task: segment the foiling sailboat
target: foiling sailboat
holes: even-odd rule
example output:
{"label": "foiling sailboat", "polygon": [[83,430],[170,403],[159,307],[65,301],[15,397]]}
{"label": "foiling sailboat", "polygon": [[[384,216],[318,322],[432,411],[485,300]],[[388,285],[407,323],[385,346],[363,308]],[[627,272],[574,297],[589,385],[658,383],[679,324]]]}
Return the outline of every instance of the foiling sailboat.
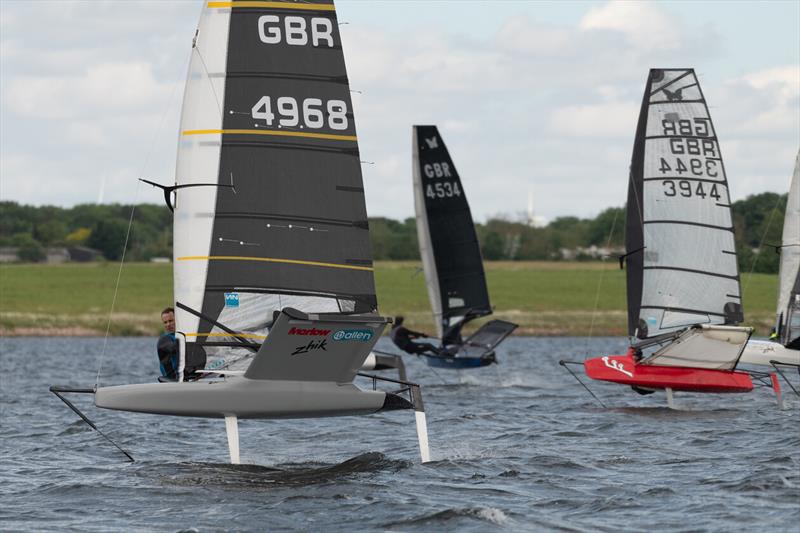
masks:
{"label": "foiling sailboat", "polygon": [[773,339],[768,341],[751,339],[748,343],[741,358],[741,363],[775,366],[776,364],[794,366],[800,369],[800,151],[797,157],[787,200],[782,238],[782,244],[777,248],[781,255],[776,320]]}
{"label": "foiling sailboat", "polygon": [[[727,179],[718,142],[705,99],[693,69],[652,69],[648,77],[635,138],[626,205],[626,254],[620,258],[620,265],[627,261],[628,332],[632,342],[626,354],[590,358],[583,363],[586,374],[593,379],[628,385],[642,394],[664,389],[671,406],[674,391],[729,393],[750,392],[753,388],[752,375],[735,369],[753,328],[737,326],[744,320]],[[777,388],[777,379],[772,375],[772,385]]]}
{"label": "foiling sailboat", "polygon": [[[319,0],[312,4],[289,1],[253,2],[206,2],[194,40],[182,111],[175,186],[161,186],[174,216],[174,290],[180,365],[177,381],[77,389],[57,386],[50,388],[89,423],[88,419],[61,395],[70,392],[91,393],[98,408],[166,415],[225,418],[231,462],[239,463],[238,419],[302,418],[368,414],[395,409],[415,409],[422,461],[429,460],[424,411],[419,387],[412,383],[366,375],[373,385],[366,391],[353,382],[389,320],[378,315],[367,216],[354,118],[334,1]],[[379,380],[392,386],[391,393],[374,386]]]}
{"label": "foiling sailboat", "polygon": [[470,210],[459,175],[436,126],[414,126],[412,139],[413,177],[415,206],[419,244],[428,293],[441,346],[439,354],[426,353],[426,361],[430,366],[442,368],[476,368],[496,362],[495,348],[517,328],[516,324],[501,320],[489,321],[464,340],[461,335],[462,327],[472,320],[492,314],[493,310],[490,302],[480,249]]}

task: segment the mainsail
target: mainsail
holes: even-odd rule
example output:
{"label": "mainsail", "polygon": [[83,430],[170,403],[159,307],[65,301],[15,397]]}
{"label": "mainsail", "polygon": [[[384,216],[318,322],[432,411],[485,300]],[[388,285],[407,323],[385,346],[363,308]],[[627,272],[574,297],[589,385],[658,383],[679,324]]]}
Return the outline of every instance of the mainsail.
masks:
{"label": "mainsail", "polygon": [[786,345],[800,343],[800,173],[800,151],[798,153],[786,205],[781,251],[777,316],[781,342]]}
{"label": "mainsail", "polygon": [[468,203],[457,171],[436,126],[414,126],[412,140],[414,197],[419,244],[429,295],[439,337],[443,337],[449,328],[475,318],[492,313],[485,277],[480,249]]}
{"label": "mainsail", "polygon": [[[313,3],[286,2],[210,1],[205,5],[194,41],[182,110],[176,181],[175,213],[174,226],[174,276],[177,330],[185,335],[187,364],[199,353],[206,352],[208,369],[222,368],[252,353],[266,337],[275,312],[289,306],[304,312],[349,313],[371,312],[377,308],[360,160],[350,92],[333,0],[318,0]],[[210,184],[214,186],[185,187],[194,184]]]}
{"label": "mainsail", "polygon": [[629,335],[644,339],[699,324],[737,324],[743,320],[740,285],[727,179],[718,141],[706,102],[693,69],[652,69],[649,74],[638,123],[631,165],[627,205],[626,231],[628,319]]}

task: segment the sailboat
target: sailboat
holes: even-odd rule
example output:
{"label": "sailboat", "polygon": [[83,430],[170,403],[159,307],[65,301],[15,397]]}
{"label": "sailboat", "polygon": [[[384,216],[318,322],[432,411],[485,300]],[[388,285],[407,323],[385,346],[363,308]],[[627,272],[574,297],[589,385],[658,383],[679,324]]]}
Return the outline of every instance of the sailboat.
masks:
{"label": "sailboat", "polygon": [[750,339],[741,358],[742,363],[773,366],[773,362],[780,364],[800,367],[800,152],[798,152],[787,200],[782,238],[782,242],[778,250],[781,255],[779,271],[779,282],[774,340],[767,341]]}
{"label": "sailboat", "polygon": [[737,326],[744,320],[728,184],[717,137],[704,96],[693,69],[650,69],[638,122],[631,165],[626,210],[626,254],[620,258],[620,267],[626,261],[629,350],[623,355],[606,355],[589,359],[583,363],[586,374],[593,379],[628,385],[642,394],[664,389],[672,406],[674,391],[741,393],[754,389],[751,374],[735,370],[741,354],[752,332],[752,328]]}
{"label": "sailboat", "polygon": [[[367,375],[373,385],[366,391],[354,383],[359,371],[390,320],[378,314],[359,150],[338,22],[333,0],[319,0],[315,3],[227,1],[205,3],[193,43],[181,117],[175,185],[161,187],[174,217],[174,296],[180,363],[177,381],[75,389],[52,387],[59,397],[68,392],[92,393],[97,408],[165,415],[225,418],[231,463],[239,463],[238,419],[304,418],[368,414],[406,408],[416,411],[422,461],[429,460],[425,416],[419,385]],[[389,393],[374,386],[380,380],[395,389]]]}
{"label": "sailboat", "polygon": [[412,147],[414,196],[419,245],[429,298],[441,347],[440,354],[424,354],[430,366],[444,368],[476,368],[496,362],[495,348],[519,326],[502,320],[489,321],[464,340],[461,335],[462,326],[475,319],[490,315],[493,311],[489,297],[480,249],[470,210],[459,175],[436,126],[413,126]]}

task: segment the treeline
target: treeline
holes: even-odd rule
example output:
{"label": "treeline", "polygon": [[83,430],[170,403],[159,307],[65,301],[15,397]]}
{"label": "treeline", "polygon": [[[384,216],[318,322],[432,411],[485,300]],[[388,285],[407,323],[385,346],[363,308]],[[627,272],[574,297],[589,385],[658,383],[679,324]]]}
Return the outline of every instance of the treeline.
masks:
{"label": "treeline", "polygon": [[[45,248],[57,246],[86,246],[100,251],[107,260],[119,260],[127,234],[126,259],[134,261],[147,261],[154,257],[172,257],[172,215],[166,207],[150,204],[136,206],[131,233],[127,235],[132,206],[115,204],[108,205],[84,204],[70,208],[25,206],[12,202],[0,202],[0,246],[17,246],[20,259],[27,261],[41,261],[45,256]],[[475,226],[485,260],[559,260],[564,259],[591,260],[624,246],[625,208],[608,208],[594,218],[559,217],[544,227],[532,227],[521,217],[495,217]],[[770,245],[780,244],[787,196],[773,193],[761,193],[733,203],[734,223],[741,272],[778,272],[779,256]],[[410,260],[419,259],[415,218],[408,218],[402,221],[379,217],[369,219],[374,259],[379,260]]]}

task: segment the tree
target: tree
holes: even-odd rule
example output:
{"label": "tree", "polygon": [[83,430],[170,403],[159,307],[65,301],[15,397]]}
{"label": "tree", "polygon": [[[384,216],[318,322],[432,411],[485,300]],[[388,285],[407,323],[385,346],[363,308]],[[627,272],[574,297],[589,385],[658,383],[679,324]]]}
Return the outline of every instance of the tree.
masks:
{"label": "tree", "polygon": [[17,255],[20,260],[24,262],[40,262],[46,258],[46,253],[43,246],[29,234],[19,234],[15,236],[14,241],[18,248]]}
{"label": "tree", "polygon": [[489,260],[499,260],[503,258],[504,244],[503,238],[497,233],[493,231],[490,231],[486,233],[482,248],[482,254],[484,259]]}
{"label": "tree", "polygon": [[117,219],[110,219],[97,222],[87,242],[89,246],[102,252],[105,257],[110,260],[117,260],[122,256],[123,248],[127,233],[127,224]]}

